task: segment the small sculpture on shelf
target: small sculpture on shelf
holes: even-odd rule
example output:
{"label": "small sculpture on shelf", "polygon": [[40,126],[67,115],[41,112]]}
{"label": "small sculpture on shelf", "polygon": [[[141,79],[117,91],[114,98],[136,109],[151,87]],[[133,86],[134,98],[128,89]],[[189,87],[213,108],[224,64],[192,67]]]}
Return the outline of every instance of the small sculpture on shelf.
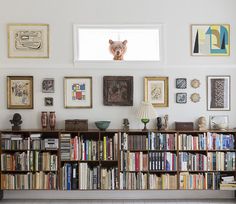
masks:
{"label": "small sculpture on shelf", "polygon": [[157,129],[160,130],[161,130],[162,126],[162,118],[161,117],[157,117]]}
{"label": "small sculpture on shelf", "polygon": [[41,123],[42,129],[47,129],[48,123],[48,117],[47,112],[43,111],[42,113],[41,111]]}
{"label": "small sculpture on shelf", "polygon": [[129,120],[126,118],[124,118],[123,121],[123,129],[124,131],[128,131],[129,129]]}
{"label": "small sculpture on shelf", "polygon": [[199,131],[205,131],[207,129],[206,126],[206,118],[203,116],[199,118],[198,121],[198,125]]}
{"label": "small sculpture on shelf", "polygon": [[22,124],[21,115],[19,113],[15,113],[13,116],[13,119],[11,120],[10,121],[12,125],[13,123],[12,130],[21,130],[21,126],[20,125]]}
{"label": "small sculpture on shelf", "polygon": [[167,113],[164,117],[164,123],[162,127],[163,130],[167,130],[168,128],[168,117]]}
{"label": "small sculpture on shelf", "polygon": [[49,115],[49,125],[52,131],[53,129],[54,131],[56,124],[56,116],[55,112],[50,112]]}

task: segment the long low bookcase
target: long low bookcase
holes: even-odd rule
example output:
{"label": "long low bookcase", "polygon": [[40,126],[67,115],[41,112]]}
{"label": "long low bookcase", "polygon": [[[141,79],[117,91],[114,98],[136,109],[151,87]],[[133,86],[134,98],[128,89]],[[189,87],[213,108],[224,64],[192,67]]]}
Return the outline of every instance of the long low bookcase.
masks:
{"label": "long low bookcase", "polygon": [[236,180],[235,156],[236,154],[236,130],[220,131],[215,130],[199,131],[178,131],[172,130],[164,131],[150,130],[146,131],[138,130],[132,130],[125,132],[116,128],[115,130],[100,131],[96,130],[80,131],[50,130],[23,130],[19,131],[5,130],[1,131],[1,190],[92,190],[96,191],[101,190],[123,190],[127,191],[138,190],[228,190],[235,190],[226,182],[230,179]]}

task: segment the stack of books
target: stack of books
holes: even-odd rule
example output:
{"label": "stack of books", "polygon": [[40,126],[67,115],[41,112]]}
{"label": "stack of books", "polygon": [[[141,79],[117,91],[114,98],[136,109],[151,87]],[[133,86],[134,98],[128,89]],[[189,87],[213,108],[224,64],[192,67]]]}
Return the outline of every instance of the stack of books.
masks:
{"label": "stack of books", "polygon": [[222,182],[220,184],[220,190],[236,190],[236,181],[234,177],[235,176],[224,176],[226,177],[222,177]]}

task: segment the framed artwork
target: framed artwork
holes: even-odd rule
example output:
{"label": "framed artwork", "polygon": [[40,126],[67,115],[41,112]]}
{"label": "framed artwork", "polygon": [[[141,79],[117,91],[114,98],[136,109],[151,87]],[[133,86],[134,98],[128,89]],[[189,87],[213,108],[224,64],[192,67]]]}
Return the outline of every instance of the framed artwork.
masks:
{"label": "framed artwork", "polygon": [[155,107],[168,107],[168,77],[145,77],[144,80],[145,88],[144,99],[145,101],[149,101]]}
{"label": "framed artwork", "polygon": [[42,83],[42,92],[45,93],[54,93],[55,89],[54,91],[54,79],[52,78],[47,78],[43,80]]}
{"label": "framed artwork", "polygon": [[53,97],[46,97],[45,96],[44,101],[45,106],[53,106]]}
{"label": "framed artwork", "polygon": [[65,88],[64,98],[65,108],[92,108],[92,77],[64,77],[64,90]]}
{"label": "framed artwork", "polygon": [[8,24],[8,57],[11,58],[49,58],[49,25],[47,24]]}
{"label": "framed artwork", "polygon": [[7,108],[10,109],[33,109],[33,76],[8,76],[7,79]]}
{"label": "framed artwork", "polygon": [[133,106],[133,76],[104,76],[103,79],[103,101],[104,105],[111,106]]}
{"label": "framed artwork", "polygon": [[214,111],[220,110],[223,111],[229,111],[230,109],[230,76],[207,76],[207,110]]}
{"label": "framed artwork", "polygon": [[210,116],[210,129],[218,129],[225,130],[229,128],[229,116],[227,115],[216,115],[214,116]]}
{"label": "framed artwork", "polygon": [[199,102],[201,98],[199,93],[195,93],[191,94],[190,98],[193,103],[198,103]]}
{"label": "framed artwork", "polygon": [[187,79],[185,78],[177,78],[176,81],[176,88],[179,89],[186,89],[187,87]]}
{"label": "framed artwork", "polygon": [[187,93],[176,93],[176,103],[178,103],[182,104],[187,103]]}
{"label": "framed artwork", "polygon": [[193,56],[229,56],[230,54],[230,25],[228,24],[200,24],[192,25],[192,37],[191,41],[192,45],[191,52]]}

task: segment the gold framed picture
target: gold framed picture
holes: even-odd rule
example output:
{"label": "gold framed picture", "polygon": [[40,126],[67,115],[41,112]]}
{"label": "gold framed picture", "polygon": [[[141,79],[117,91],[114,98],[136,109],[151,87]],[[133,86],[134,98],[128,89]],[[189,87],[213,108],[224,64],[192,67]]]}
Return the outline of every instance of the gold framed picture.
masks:
{"label": "gold framed picture", "polygon": [[49,58],[49,25],[47,24],[8,24],[8,57],[11,58]]}
{"label": "gold framed picture", "polygon": [[7,108],[10,109],[33,109],[33,76],[7,76]]}
{"label": "gold framed picture", "polygon": [[168,77],[145,77],[144,80],[145,87],[144,100],[150,102],[155,107],[168,107],[168,85]]}

